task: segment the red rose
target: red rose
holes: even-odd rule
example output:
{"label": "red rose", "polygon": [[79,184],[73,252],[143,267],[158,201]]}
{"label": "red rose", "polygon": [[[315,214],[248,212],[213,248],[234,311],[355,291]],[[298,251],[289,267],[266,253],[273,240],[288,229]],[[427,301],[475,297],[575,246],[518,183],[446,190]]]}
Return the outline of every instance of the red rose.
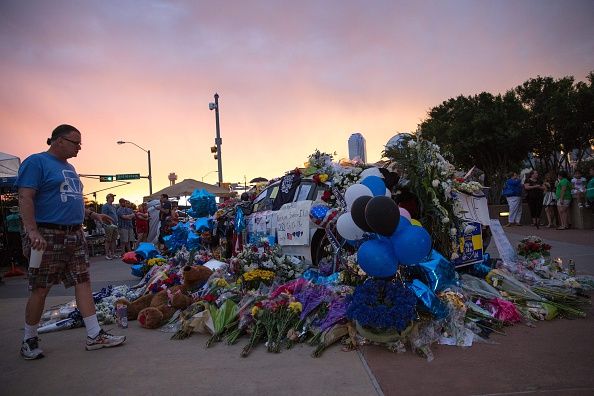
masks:
{"label": "red rose", "polygon": [[213,303],[216,299],[216,297],[215,296],[211,294],[208,294],[203,297],[203,300],[209,303]]}
{"label": "red rose", "polygon": [[330,190],[326,190],[322,195],[321,199],[326,202],[330,201],[331,196],[332,194]]}

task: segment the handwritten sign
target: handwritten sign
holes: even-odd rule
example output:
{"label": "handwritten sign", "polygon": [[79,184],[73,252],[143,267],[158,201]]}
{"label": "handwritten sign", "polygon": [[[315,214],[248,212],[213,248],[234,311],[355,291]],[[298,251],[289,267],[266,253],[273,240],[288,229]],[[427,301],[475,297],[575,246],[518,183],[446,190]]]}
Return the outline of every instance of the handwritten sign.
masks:
{"label": "handwritten sign", "polygon": [[247,217],[246,226],[248,243],[253,244],[259,244],[263,239],[270,240],[270,237],[274,237],[276,228],[276,213],[272,211],[265,211],[261,212],[257,212]]}
{"label": "handwritten sign", "polygon": [[490,220],[486,196],[476,196],[458,192],[454,194],[455,201],[454,212],[457,217],[463,220],[480,223],[483,225],[490,225]]}
{"label": "handwritten sign", "polygon": [[278,243],[281,245],[309,245],[309,225],[310,221],[309,216],[312,201],[301,201],[283,205],[276,215],[276,224]]}

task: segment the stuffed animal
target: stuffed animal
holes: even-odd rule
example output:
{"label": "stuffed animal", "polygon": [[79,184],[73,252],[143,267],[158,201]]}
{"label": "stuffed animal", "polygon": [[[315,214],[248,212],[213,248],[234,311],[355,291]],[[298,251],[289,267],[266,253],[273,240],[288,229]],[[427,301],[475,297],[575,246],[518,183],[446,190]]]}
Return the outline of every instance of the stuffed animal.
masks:
{"label": "stuffed animal", "polygon": [[166,289],[154,294],[147,294],[131,302],[124,299],[116,300],[115,305],[122,304],[127,306],[128,321],[137,319],[142,327],[152,329],[160,327],[165,321],[169,320],[178,309],[184,309],[191,305],[192,301],[190,294],[207,281],[213,271],[202,265],[197,266],[186,266],[183,270],[183,284]]}

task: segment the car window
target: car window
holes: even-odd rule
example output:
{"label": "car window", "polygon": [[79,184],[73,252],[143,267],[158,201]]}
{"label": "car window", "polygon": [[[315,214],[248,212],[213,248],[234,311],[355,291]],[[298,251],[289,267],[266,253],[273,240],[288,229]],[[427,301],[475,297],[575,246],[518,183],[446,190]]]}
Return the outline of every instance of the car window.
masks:
{"label": "car window", "polygon": [[271,210],[274,199],[277,195],[279,190],[279,185],[278,184],[269,187],[265,190],[254,200],[253,211],[256,212]]}
{"label": "car window", "polygon": [[304,183],[299,186],[298,189],[297,193],[295,195],[294,202],[297,202],[302,201],[307,199],[310,191],[312,187],[312,183]]}

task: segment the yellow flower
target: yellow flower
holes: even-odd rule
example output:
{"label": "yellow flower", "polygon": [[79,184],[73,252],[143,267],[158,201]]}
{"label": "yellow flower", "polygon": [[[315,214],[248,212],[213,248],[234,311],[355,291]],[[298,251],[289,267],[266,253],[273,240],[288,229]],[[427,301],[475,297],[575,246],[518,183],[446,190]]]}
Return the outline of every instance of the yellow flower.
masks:
{"label": "yellow flower", "polygon": [[328,174],[323,173],[325,174],[320,174],[319,177],[320,181],[323,183],[327,181],[329,177]]}
{"label": "yellow flower", "polygon": [[258,306],[253,306],[251,310],[251,313],[253,317],[257,317],[256,316],[260,309]]}
{"label": "yellow flower", "polygon": [[222,278],[218,278],[217,280],[216,278],[215,285],[217,287],[227,287],[229,286],[228,282],[224,279]]}
{"label": "yellow flower", "polygon": [[289,303],[289,309],[295,312],[301,312],[302,310],[302,304],[299,302],[293,302]]}

